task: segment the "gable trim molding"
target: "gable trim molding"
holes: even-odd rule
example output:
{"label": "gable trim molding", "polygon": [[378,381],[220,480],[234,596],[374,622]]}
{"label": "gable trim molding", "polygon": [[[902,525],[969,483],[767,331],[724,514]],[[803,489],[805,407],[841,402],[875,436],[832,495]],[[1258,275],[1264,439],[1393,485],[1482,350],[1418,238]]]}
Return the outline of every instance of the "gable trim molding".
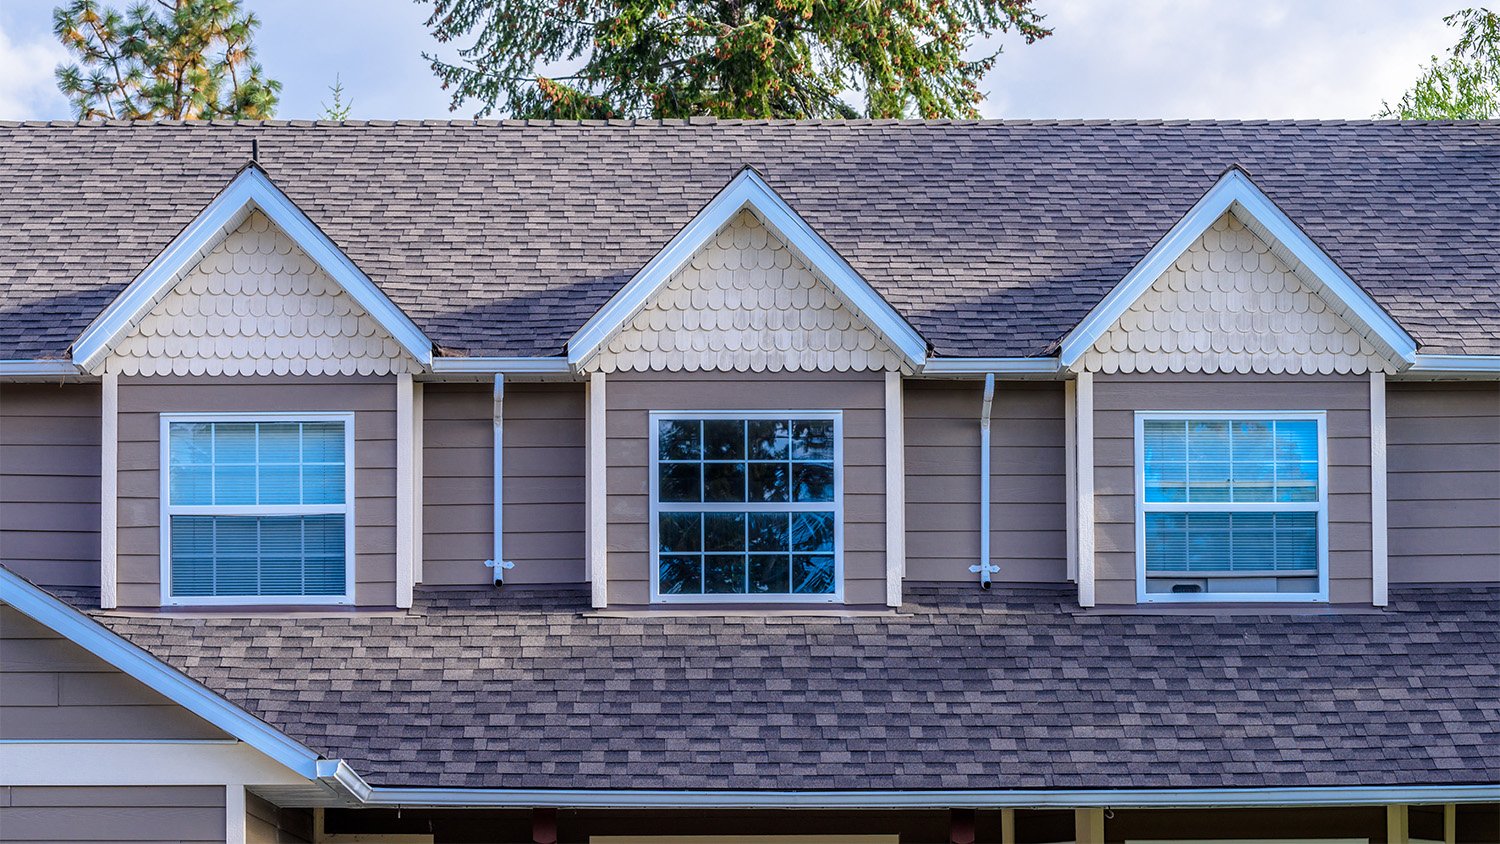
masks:
{"label": "gable trim molding", "polygon": [[1060,359],[1063,368],[1073,368],[1085,354],[1157,280],[1218,218],[1228,211],[1257,222],[1265,231],[1256,233],[1278,242],[1323,285],[1319,292],[1347,310],[1346,317],[1375,342],[1400,370],[1410,367],[1416,360],[1416,341],[1288,217],[1237,165],[1229,169],[1061,342]]}
{"label": "gable trim molding", "polygon": [[279,227],[398,343],[404,351],[426,368],[431,366],[433,342],[385,295],[303,211],[273,183],[263,169],[253,163],[245,166],[235,177],[110,304],[79,336],[73,346],[73,363],[85,371],[93,372],[127,333],[224,234],[231,230],[251,210],[257,208]]}
{"label": "gable trim molding", "polygon": [[733,179],[639,271],[567,341],[567,360],[573,366],[579,366],[599,349],[617,331],[727,223],[746,207],[755,211],[768,228],[819,273],[866,323],[903,355],[914,369],[926,363],[927,343],[916,330],[819,235],[752,168],[746,167]]}
{"label": "gable trim molding", "polygon": [[318,754],[143,650],[47,592],[0,565],[0,600],[222,730],[305,778],[312,779],[318,776]]}

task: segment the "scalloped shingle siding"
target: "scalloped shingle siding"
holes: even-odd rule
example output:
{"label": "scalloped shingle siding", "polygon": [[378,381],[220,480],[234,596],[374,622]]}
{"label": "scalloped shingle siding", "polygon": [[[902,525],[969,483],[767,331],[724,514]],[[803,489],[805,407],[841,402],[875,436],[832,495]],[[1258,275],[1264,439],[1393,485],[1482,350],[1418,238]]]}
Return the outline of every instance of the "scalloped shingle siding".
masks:
{"label": "scalloped shingle siding", "polygon": [[1088,351],[1081,362],[1084,370],[1107,372],[1194,372],[1363,374],[1374,369],[1392,371],[1370,342],[1363,338],[1261,240],[1230,213],[1225,213],[1187,249]]}
{"label": "scalloped shingle siding", "polygon": [[381,375],[413,370],[414,365],[389,335],[283,231],[257,210],[191,269],[120,344],[106,363],[106,370],[125,375],[304,375]]}
{"label": "scalloped shingle siding", "polygon": [[734,217],[617,332],[585,368],[603,371],[843,371],[900,370],[904,362],[885,340],[865,326],[859,315],[846,306],[833,289],[748,209]]}

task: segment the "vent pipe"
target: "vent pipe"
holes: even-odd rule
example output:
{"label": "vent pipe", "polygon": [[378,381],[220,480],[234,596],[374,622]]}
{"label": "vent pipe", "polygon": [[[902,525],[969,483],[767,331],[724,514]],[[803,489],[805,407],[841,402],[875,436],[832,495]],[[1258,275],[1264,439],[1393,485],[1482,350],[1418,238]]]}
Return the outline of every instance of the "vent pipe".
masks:
{"label": "vent pipe", "polygon": [[995,373],[986,373],[981,412],[979,421],[981,434],[979,485],[979,535],[980,541],[979,562],[969,567],[969,571],[979,573],[981,589],[989,589],[991,585],[991,573],[1000,571],[998,567],[991,564],[991,412],[995,389]]}

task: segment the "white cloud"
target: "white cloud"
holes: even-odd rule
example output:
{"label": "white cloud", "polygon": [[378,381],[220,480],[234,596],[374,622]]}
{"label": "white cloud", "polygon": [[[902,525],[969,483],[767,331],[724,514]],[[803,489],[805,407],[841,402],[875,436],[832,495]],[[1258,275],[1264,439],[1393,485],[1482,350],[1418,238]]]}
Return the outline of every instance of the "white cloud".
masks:
{"label": "white cloud", "polygon": [[68,58],[66,51],[49,33],[29,38],[13,38],[0,26],[0,119],[16,120],[66,117],[70,113],[66,99],[57,89],[54,77],[54,67]]}

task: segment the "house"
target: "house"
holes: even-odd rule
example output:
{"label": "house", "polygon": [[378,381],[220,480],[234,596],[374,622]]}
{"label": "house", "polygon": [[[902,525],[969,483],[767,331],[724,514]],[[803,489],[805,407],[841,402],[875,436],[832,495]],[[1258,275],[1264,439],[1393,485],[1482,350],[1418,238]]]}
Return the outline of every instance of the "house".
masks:
{"label": "house", "polygon": [[1500,841],[1500,123],[714,122],[0,124],[0,840],[804,842]]}

